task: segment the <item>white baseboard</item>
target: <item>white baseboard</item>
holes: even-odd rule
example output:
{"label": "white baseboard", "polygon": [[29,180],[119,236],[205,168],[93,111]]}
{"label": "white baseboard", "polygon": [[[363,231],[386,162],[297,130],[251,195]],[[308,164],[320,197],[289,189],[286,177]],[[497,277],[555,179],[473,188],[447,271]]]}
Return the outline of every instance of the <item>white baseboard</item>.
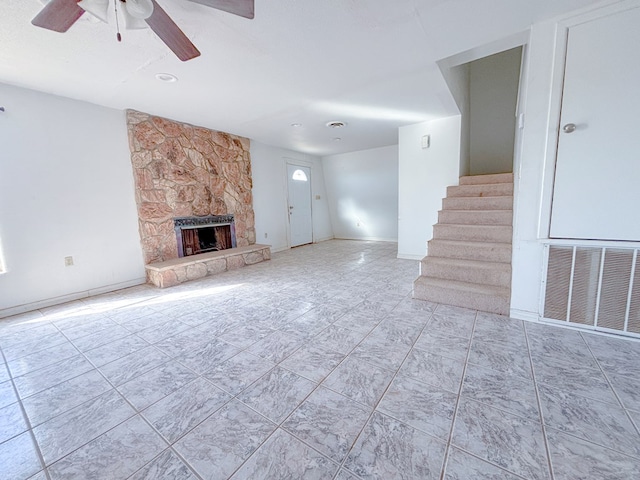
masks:
{"label": "white baseboard", "polygon": [[333,237],[337,240],[345,240],[368,241],[386,242],[390,243],[397,243],[397,238],[370,237],[356,237],[338,236]]}
{"label": "white baseboard", "polygon": [[535,322],[539,322],[540,320],[538,312],[533,312],[516,309],[510,309],[510,317],[515,319]]}
{"label": "white baseboard", "polygon": [[126,288],[139,285],[146,283],[146,278],[143,277],[127,281],[64,295],[41,300],[7,308],[0,310],[0,318],[3,318],[28,312],[85,298],[96,295],[107,293]]}
{"label": "white baseboard", "polygon": [[423,259],[426,255],[420,255],[406,254],[402,254],[398,253],[397,256],[398,259],[402,259],[415,260],[419,261]]}
{"label": "white baseboard", "polygon": [[118,290],[135,286],[141,285],[146,283],[146,277],[143,277],[132,280],[93,289],[87,290],[88,296],[92,296],[112,292]]}
{"label": "white baseboard", "polygon": [[328,236],[330,237],[318,238],[320,239],[314,239],[313,243],[318,243],[334,239],[336,237],[332,236]]}

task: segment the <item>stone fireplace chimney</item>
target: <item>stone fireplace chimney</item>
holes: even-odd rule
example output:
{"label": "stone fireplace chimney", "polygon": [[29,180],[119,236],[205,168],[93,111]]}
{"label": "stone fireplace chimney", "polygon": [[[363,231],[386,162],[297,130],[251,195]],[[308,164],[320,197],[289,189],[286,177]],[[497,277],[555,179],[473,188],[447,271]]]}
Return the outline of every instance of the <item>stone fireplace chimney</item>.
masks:
{"label": "stone fireplace chimney", "polygon": [[127,123],[135,185],[139,222],[139,229],[145,264],[164,261],[179,257],[174,221],[177,217],[233,215],[235,240],[238,247],[255,244],[255,224],[252,200],[252,186],[249,139],[170,120],[135,111],[127,110]]}

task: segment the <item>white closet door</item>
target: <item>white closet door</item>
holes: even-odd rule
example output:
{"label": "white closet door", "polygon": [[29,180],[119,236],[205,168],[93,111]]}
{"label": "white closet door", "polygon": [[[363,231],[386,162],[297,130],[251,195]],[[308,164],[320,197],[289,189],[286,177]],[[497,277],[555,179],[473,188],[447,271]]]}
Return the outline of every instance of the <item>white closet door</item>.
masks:
{"label": "white closet door", "polygon": [[562,108],[554,189],[550,237],[555,238],[618,240],[640,240],[640,100],[640,7],[574,26],[569,29]]}

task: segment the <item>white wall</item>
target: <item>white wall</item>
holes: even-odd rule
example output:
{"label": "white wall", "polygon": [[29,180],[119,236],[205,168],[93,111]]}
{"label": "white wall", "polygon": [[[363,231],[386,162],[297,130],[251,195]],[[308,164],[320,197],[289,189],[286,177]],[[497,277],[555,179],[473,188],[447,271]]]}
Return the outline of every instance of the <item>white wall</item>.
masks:
{"label": "white wall", "polygon": [[[33,91],[0,84],[0,97],[6,112],[0,114],[0,245],[6,271],[0,275],[0,317],[64,301],[143,282],[145,275],[138,231],[132,172],[124,112]],[[65,256],[73,256],[74,266],[65,267]]]}
{"label": "white wall", "polygon": [[[329,215],[322,164],[319,158],[290,150],[274,147],[258,142],[252,141],[250,150],[251,158],[256,236],[257,243],[271,245],[273,251],[279,251],[289,248],[286,163],[296,163],[311,167],[311,175],[313,230],[313,241],[317,242],[334,238]],[[316,199],[319,194],[320,198]]]}
{"label": "white wall", "polygon": [[469,63],[462,64],[451,67],[444,65],[441,66],[441,70],[458,108],[461,115],[460,163],[459,176],[470,175],[470,129],[469,125],[470,119],[470,88]]}
{"label": "white wall", "polygon": [[515,127],[516,121],[515,115],[518,92],[522,49],[519,47],[474,61],[469,64],[469,131],[470,175],[496,173],[504,173],[513,171],[513,162]]}
{"label": "white wall", "polygon": [[397,241],[398,233],[398,145],[323,157],[322,162],[324,171],[332,225],[335,238],[386,241]]}
{"label": "white wall", "polygon": [[525,125],[521,135],[521,149],[514,165],[514,229],[512,263],[511,315],[517,318],[536,319],[539,307],[541,278],[543,259],[543,246],[539,239],[547,235],[540,235],[542,201],[547,153],[547,135],[555,135],[549,122],[554,51],[555,25],[550,22],[533,26],[527,52],[521,98],[521,110],[525,116]]}
{"label": "white wall", "polygon": [[[544,244],[548,237],[549,224],[562,86],[564,52],[560,45],[557,36],[564,39],[564,34],[557,24],[583,13],[589,18],[612,12],[636,2],[622,2],[603,7],[601,11],[587,9],[552,20],[534,25],[531,30],[522,83],[521,106],[525,120],[515,165],[514,216],[514,234],[512,263],[511,316],[515,318],[537,320],[540,308],[542,275],[544,258]],[[629,210],[620,214],[631,218],[636,214],[634,206],[629,206]]]}
{"label": "white wall", "polygon": [[[458,184],[460,161],[461,117],[459,115],[399,128],[399,213],[398,236],[398,257],[420,259],[426,255],[427,247],[426,242],[432,238],[433,230],[432,225],[437,223],[437,213],[442,207],[442,200],[446,195],[446,187]],[[426,149],[421,149],[421,137],[426,134],[431,135],[431,147]]]}

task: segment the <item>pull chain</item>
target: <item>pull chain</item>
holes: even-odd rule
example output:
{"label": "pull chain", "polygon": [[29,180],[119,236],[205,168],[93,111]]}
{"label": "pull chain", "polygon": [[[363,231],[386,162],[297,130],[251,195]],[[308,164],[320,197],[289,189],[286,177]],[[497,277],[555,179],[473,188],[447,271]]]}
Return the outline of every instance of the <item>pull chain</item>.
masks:
{"label": "pull chain", "polygon": [[114,0],[114,5],[115,17],[117,33],[116,37],[118,42],[122,42],[122,37],[119,28],[118,15],[117,2],[120,0]]}

